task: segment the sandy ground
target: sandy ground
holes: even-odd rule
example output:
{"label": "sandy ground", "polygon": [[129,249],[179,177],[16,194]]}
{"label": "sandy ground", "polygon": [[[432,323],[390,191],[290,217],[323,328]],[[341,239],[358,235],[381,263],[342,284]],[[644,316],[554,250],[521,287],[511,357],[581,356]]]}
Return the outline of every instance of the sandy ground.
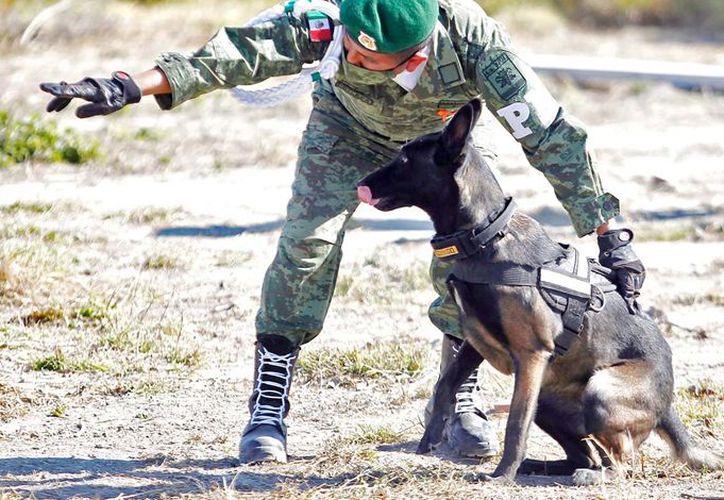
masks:
{"label": "sandy ground", "polygon": [[[263,272],[273,256],[292,177],[295,151],[310,105],[305,98],[276,110],[250,110],[237,105],[227,93],[218,92],[163,114],[149,101],[111,117],[80,122],[67,112],[57,119],[102,144],[103,158],[79,167],[28,162],[0,172],[0,499],[30,496],[40,498],[252,497],[507,498],[724,498],[722,473],[697,474],[667,462],[664,444],[652,437],[631,477],[600,487],[573,489],[568,478],[522,478],[518,486],[493,486],[475,482],[476,461],[458,459],[445,450],[419,457],[413,451],[422,432],[421,413],[436,376],[439,336],[424,314],[434,295],[425,279],[431,227],[421,212],[412,209],[383,214],[362,206],[345,243],[340,283],[322,335],[302,352],[329,354],[402,344],[420,353],[425,369],[410,376],[392,372],[380,378],[308,373],[295,383],[289,425],[290,464],[252,467],[236,463],[238,437],[246,419],[245,401],[250,387],[254,319]],[[565,105],[589,125],[606,187],[620,198],[629,222],[640,236],[635,248],[649,270],[643,305],[658,317],[674,352],[678,405],[691,429],[707,447],[722,452],[724,312],[724,216],[724,96],[685,92],[665,85],[621,83],[581,87],[565,81],[548,82]],[[76,23],[52,22],[29,47],[1,45],[0,106],[22,115],[41,111],[47,99],[36,90],[37,82],[148,67],[151,56],[167,48],[195,48],[220,23],[248,17],[238,2],[214,1],[205,6],[161,7],[151,11],[111,2],[105,14],[72,11]],[[724,64],[724,46],[656,30],[587,33],[552,23],[542,34],[511,18],[511,30],[522,47],[548,53],[634,56]],[[494,123],[477,131],[481,142],[495,145],[502,185],[556,237],[571,241],[575,238],[546,181],[527,165],[516,144]],[[486,406],[507,400],[512,381],[486,369],[482,392]],[[529,443],[531,457],[559,458],[562,452],[536,428]],[[36,370],[32,367],[48,355],[66,360],[62,371]],[[587,254],[595,255],[595,242],[590,238],[577,242]],[[496,414],[492,422],[502,437],[506,414]],[[496,459],[480,467],[491,472]]]}

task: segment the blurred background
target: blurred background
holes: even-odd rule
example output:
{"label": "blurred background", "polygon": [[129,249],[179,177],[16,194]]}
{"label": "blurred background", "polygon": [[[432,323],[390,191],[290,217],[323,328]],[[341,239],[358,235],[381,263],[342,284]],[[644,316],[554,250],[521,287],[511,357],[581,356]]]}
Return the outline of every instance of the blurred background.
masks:
{"label": "blurred background", "polygon": [[[452,483],[419,471],[405,444],[419,437],[419,415],[437,374],[438,333],[425,317],[433,296],[427,276],[431,228],[423,213],[406,209],[385,215],[362,206],[344,243],[345,256],[324,333],[303,352],[299,380],[293,391],[290,444],[295,463],[271,473],[235,474],[236,438],[246,419],[241,407],[250,385],[254,322],[263,274],[274,253],[294,173],[297,147],[312,105],[307,96],[273,109],[244,108],[225,91],[212,93],[162,113],[151,98],[107,117],[77,120],[71,107],[58,115],[43,112],[49,98],[37,89],[39,83],[146,70],[163,51],[193,51],[224,25],[240,25],[272,3],[260,0],[62,0],[0,0],[0,499],[5,485],[42,498],[144,496],[213,490],[223,479],[245,481],[251,491],[272,491],[282,481],[281,499],[299,493],[299,482],[323,482],[347,499],[354,484],[375,489],[374,477],[396,477],[381,487],[398,498],[420,496],[409,477],[421,478],[425,495],[459,496],[467,482]],[[724,93],[698,85],[672,85],[664,81],[602,79],[581,81],[564,74],[543,79],[566,109],[587,124],[605,188],[621,200],[624,222],[637,232],[636,250],[649,271],[641,303],[656,319],[673,348],[679,409],[686,423],[708,446],[721,449],[724,366]],[[484,0],[480,5],[506,25],[519,52],[533,64],[543,55],[668,62],[724,67],[724,0]],[[504,188],[557,239],[576,242],[589,256],[597,255],[594,238],[577,240],[548,183],[528,165],[517,143],[489,115],[477,131],[477,140],[497,153],[497,170]],[[724,489],[723,480],[670,468],[659,475],[666,452],[659,446],[635,486],[619,485],[594,497],[673,498],[697,488]],[[505,400],[510,392],[510,380],[486,371],[487,401]],[[517,498],[570,498],[574,494],[556,486],[545,495],[533,487],[509,492]],[[430,460],[441,477],[463,478],[469,464]],[[530,440],[536,456],[554,456],[556,448],[539,433]],[[114,476],[114,485],[85,483],[88,473]],[[372,459],[384,434],[388,448],[381,466]],[[373,426],[345,441],[338,440],[361,423]],[[506,420],[499,415],[494,422],[501,434]],[[46,460],[73,455],[89,460]]]}

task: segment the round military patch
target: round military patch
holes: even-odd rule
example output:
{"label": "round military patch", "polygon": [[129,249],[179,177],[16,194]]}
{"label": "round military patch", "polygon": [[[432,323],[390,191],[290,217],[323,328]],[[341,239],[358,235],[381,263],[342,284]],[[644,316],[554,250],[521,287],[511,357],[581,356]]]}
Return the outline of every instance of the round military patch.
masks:
{"label": "round military patch", "polygon": [[377,44],[374,38],[368,35],[361,30],[358,39],[359,43],[364,47],[369,50],[376,51],[377,49]]}

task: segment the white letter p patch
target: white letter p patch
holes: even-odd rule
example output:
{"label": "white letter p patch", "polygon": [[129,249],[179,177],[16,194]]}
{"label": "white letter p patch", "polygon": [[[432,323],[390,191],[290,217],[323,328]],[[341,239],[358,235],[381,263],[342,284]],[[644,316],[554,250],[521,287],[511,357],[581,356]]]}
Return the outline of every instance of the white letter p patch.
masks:
{"label": "white letter p patch", "polygon": [[524,126],[523,124],[530,116],[530,109],[528,105],[524,103],[514,103],[497,111],[498,115],[506,120],[512,129],[512,134],[514,138],[519,140],[532,134],[534,132],[529,128]]}

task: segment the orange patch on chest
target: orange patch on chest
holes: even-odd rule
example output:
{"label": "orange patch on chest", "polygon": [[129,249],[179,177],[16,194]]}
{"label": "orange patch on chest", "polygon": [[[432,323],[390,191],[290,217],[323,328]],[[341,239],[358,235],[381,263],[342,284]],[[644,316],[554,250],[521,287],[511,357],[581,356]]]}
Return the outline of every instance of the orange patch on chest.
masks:
{"label": "orange patch on chest", "polygon": [[451,117],[455,114],[453,111],[446,109],[439,109],[436,113],[437,116],[440,117],[443,122],[445,122]]}

